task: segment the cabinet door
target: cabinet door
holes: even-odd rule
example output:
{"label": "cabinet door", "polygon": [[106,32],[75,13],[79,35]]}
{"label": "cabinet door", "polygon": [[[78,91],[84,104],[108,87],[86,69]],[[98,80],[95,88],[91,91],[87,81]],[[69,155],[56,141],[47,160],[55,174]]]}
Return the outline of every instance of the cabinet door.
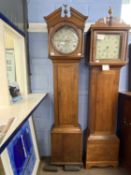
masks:
{"label": "cabinet door", "polygon": [[123,160],[125,167],[127,167],[130,171],[131,173],[131,127],[130,127],[123,125],[122,131],[122,135],[121,142],[122,142],[121,145],[122,151],[121,149]]}
{"label": "cabinet door", "polygon": [[70,63],[57,63],[54,68],[55,72],[54,71],[54,76],[56,76],[55,81],[55,107],[56,123],[59,125],[77,125],[77,116],[78,110],[77,112],[78,98],[78,77],[77,79],[78,73],[77,75],[78,69],[78,63],[74,64]]}
{"label": "cabinet door", "polygon": [[32,174],[32,170],[33,170],[36,159],[33,145],[32,140],[31,133],[30,129],[29,124],[27,121],[20,129],[16,134],[10,143],[9,142],[8,148],[8,152],[10,160],[10,161],[14,175],[23,175],[23,173],[30,175]]}
{"label": "cabinet door", "polygon": [[123,101],[123,106],[121,106],[123,110],[122,113],[123,117],[122,115],[122,131],[121,146],[121,150],[124,164],[129,170],[130,168],[130,173],[131,171],[131,97],[127,96],[128,97],[124,96]]}
{"label": "cabinet door", "polygon": [[25,151],[23,144],[23,139],[21,133],[18,133],[18,134],[12,141],[9,145],[8,148],[8,153],[10,158],[10,162],[14,173],[14,175],[22,175],[23,172],[27,162],[28,161],[26,152]]}
{"label": "cabinet door", "polygon": [[54,78],[56,82],[55,83],[55,98],[56,102],[55,105],[56,115],[57,121],[56,119],[57,124],[64,125],[77,125],[77,116],[78,110],[77,112],[78,104],[78,73],[77,75],[78,69],[78,63],[74,64],[70,63],[58,63],[56,64],[55,65],[55,69],[54,67],[56,77]]}

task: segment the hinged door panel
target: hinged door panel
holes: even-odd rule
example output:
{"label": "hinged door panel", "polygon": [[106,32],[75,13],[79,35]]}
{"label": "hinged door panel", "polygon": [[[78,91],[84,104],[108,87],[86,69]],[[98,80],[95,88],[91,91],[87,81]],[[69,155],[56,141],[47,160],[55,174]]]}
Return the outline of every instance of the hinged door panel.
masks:
{"label": "hinged door panel", "polygon": [[57,122],[61,125],[76,125],[77,123],[77,116],[76,116],[78,112],[77,110],[78,106],[78,85],[78,78],[75,76],[79,76],[76,73],[78,68],[78,64],[66,63],[67,64],[58,63],[55,68],[55,69],[57,76],[56,81],[57,91],[56,95],[57,101],[58,102],[57,105],[58,114],[57,118],[58,120]]}

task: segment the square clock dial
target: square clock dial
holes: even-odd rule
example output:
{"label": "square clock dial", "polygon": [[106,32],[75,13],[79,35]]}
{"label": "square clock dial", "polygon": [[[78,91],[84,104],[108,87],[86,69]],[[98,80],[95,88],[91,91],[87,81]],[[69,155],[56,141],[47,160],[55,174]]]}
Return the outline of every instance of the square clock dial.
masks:
{"label": "square clock dial", "polygon": [[120,38],[121,40],[120,34],[97,34],[96,39],[96,60],[109,59],[119,59],[120,55],[119,56],[120,50]]}

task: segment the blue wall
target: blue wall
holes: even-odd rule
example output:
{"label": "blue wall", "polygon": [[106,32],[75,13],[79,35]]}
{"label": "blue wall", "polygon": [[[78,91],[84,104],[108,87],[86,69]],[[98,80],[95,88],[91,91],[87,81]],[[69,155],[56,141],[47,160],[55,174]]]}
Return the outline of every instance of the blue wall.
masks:
{"label": "blue wall", "polygon": [[53,10],[57,8],[63,4],[68,4],[75,8],[84,14],[89,16],[89,21],[93,22],[97,20],[97,19],[106,15],[107,13],[107,9],[111,6],[113,10],[113,14],[116,16],[118,16],[120,15],[121,7],[121,0],[98,0],[100,1],[92,0],[47,0],[49,1],[43,0],[30,0],[28,4],[29,12],[29,22],[43,22],[43,16],[45,16],[52,12]]}
{"label": "blue wall", "polygon": [[[39,108],[34,114],[34,120],[39,147],[41,155],[46,156],[50,155],[50,130],[54,120],[53,107],[53,79],[52,62],[48,58],[48,36],[46,32],[40,33],[29,33],[30,55],[31,81],[31,86],[32,92],[48,92],[49,94],[47,98]],[[121,0],[98,0],[100,1],[92,0],[50,0],[46,1],[42,0],[30,0],[28,4],[29,18],[29,23],[44,23],[43,16],[45,16],[52,12],[55,9],[64,3],[69,4],[79,10],[85,15],[89,15],[89,20],[86,22],[95,22],[98,18],[103,17],[107,15],[107,11],[110,5],[113,9],[114,16],[120,16],[121,8]],[[79,122],[81,125],[83,130],[85,130],[87,126],[88,96],[88,68],[85,64],[85,59],[82,59],[80,63],[80,76],[79,89],[80,87],[79,94]],[[120,85],[120,90],[125,90],[127,87],[127,67],[123,67],[121,72]]]}
{"label": "blue wall", "polygon": [[0,3],[0,13],[4,14],[4,16],[6,16],[14,25],[15,23],[15,27],[16,25],[19,29],[24,31],[26,26],[25,26],[27,10],[26,12],[27,8],[26,10],[26,0],[1,0]]}

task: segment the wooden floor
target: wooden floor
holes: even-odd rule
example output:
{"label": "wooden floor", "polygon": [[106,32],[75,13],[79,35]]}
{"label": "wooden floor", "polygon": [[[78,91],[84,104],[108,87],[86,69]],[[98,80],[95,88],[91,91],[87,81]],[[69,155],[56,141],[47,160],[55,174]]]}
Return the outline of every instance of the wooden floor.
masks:
{"label": "wooden floor", "polygon": [[54,174],[59,175],[129,175],[125,169],[118,167],[120,168],[97,168],[87,169],[87,170],[82,168],[80,171],[72,172],[65,172],[62,167],[58,167],[58,171],[56,172],[50,172],[44,171],[44,167],[46,166],[44,162],[45,161],[41,161],[40,168],[39,166],[38,174],[36,175],[56,175]]}

